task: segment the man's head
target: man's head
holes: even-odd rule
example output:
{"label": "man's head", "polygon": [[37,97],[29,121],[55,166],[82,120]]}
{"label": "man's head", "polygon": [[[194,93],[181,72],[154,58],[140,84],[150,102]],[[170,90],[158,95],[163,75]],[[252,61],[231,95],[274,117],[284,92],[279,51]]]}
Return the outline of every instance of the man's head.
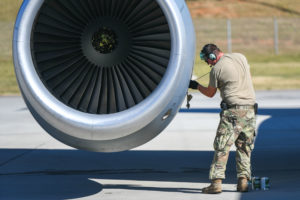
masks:
{"label": "man's head", "polygon": [[201,60],[204,60],[207,64],[211,65],[215,65],[220,58],[223,54],[221,50],[214,44],[206,44],[202,49],[200,55]]}

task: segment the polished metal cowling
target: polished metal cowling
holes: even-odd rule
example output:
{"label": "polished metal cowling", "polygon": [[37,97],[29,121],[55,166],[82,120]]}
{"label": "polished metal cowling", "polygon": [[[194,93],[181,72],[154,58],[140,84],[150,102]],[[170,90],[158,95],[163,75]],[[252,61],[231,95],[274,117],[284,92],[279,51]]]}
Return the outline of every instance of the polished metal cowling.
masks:
{"label": "polished metal cowling", "polygon": [[15,23],[13,42],[13,51],[15,71],[22,95],[30,111],[41,126],[55,138],[66,144],[79,149],[104,152],[111,152],[127,150],[138,146],[147,142],[159,134],[171,121],[178,111],[184,99],[192,72],[194,62],[195,46],[195,36],[192,21],[185,2],[181,0],[92,0],[85,1],[77,0],[24,0]]}

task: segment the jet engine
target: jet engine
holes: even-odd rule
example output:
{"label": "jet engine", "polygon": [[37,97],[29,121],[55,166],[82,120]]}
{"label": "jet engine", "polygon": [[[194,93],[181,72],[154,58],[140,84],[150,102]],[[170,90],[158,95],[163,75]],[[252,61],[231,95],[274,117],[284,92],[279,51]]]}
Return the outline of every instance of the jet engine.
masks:
{"label": "jet engine", "polygon": [[70,146],[80,149],[102,152],[113,152],[131,149],[147,142],[159,134],[171,121],[178,111],[185,97],[192,72],[194,62],[195,46],[195,36],[192,21],[184,0],[24,0],[15,23],[13,42],[13,52],[15,71],[21,93],[26,104],[32,114],[39,124],[51,135],[58,140]]}

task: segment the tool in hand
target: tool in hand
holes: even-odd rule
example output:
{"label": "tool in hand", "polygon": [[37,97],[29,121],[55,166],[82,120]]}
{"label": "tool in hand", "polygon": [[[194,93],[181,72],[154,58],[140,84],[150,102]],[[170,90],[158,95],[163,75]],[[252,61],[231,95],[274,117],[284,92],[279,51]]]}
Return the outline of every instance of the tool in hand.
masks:
{"label": "tool in hand", "polygon": [[186,106],[189,110],[190,106],[190,102],[193,97],[192,95],[187,92],[187,102]]}
{"label": "tool in hand", "polygon": [[[186,106],[189,110],[190,106],[190,102],[193,97],[192,95],[187,92],[187,96],[186,94],[187,98],[187,102]],[[211,72],[209,72],[203,75],[198,78],[194,79],[197,80],[198,80],[209,74]]]}

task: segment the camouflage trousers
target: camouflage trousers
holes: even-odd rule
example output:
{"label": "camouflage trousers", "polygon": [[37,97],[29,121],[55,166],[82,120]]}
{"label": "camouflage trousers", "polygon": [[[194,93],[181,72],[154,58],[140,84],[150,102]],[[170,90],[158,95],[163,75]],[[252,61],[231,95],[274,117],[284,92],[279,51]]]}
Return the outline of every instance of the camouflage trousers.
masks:
{"label": "camouflage trousers", "polygon": [[236,149],[236,163],[237,177],[245,177],[249,179],[251,178],[251,153],[254,147],[254,142],[256,121],[255,114],[253,109],[229,109],[227,110],[223,110],[220,114],[220,121],[214,142],[214,147],[215,151],[213,160],[211,166],[209,175],[209,179],[225,179],[226,166],[231,146],[235,143]]}

